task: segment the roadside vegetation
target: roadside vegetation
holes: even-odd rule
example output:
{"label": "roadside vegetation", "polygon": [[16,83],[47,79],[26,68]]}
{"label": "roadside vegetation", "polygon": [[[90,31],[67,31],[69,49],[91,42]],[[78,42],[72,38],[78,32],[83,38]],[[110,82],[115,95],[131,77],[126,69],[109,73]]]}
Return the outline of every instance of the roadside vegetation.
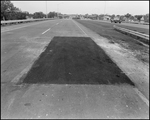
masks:
{"label": "roadside vegetation", "polygon": [[84,15],[82,14],[73,14],[71,15],[63,14],[53,11],[49,11],[48,14],[44,14],[43,12],[39,11],[38,11],[34,13],[30,13],[27,11],[23,11],[20,9],[14,6],[12,2],[9,0],[5,0],[1,1],[1,21],[4,20],[16,20],[32,18],[46,18],[44,17],[53,18],[57,17],[62,18],[69,18],[69,17],[77,19],[86,19],[103,20],[109,20],[115,18],[115,17],[119,17],[121,21],[130,22],[135,22],[133,23],[138,22],[136,23],[140,22],[149,23],[149,13],[141,15],[137,14],[138,15],[133,15],[129,13],[128,13],[124,15],[119,15],[111,14],[113,15],[105,14],[88,14],[88,13]]}
{"label": "roadside vegetation", "polygon": [[2,1],[1,2],[1,21],[8,20],[16,20],[27,19],[36,18],[34,19],[39,18],[46,18],[44,17],[52,18],[57,17],[58,13],[57,15],[57,12],[49,12],[47,16],[42,12],[41,11],[33,13],[34,14],[27,12],[29,11],[23,11],[20,9],[14,6],[12,2],[9,0],[4,0]]}

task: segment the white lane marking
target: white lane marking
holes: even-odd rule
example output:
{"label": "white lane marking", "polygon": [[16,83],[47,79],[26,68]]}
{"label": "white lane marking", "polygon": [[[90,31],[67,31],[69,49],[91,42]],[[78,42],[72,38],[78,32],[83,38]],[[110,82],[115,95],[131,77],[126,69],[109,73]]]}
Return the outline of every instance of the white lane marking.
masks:
{"label": "white lane marking", "polygon": [[[43,21],[43,22],[32,24],[19,27],[15,28],[2,31],[1,32],[1,33],[14,30],[26,27],[39,24],[42,23],[47,22],[49,21]],[[53,21],[52,19],[51,21]]]}
{"label": "white lane marking", "polygon": [[84,30],[80,27],[72,20],[82,31],[87,37],[88,35],[83,31]]}
{"label": "white lane marking", "polygon": [[149,107],[149,101],[137,88],[133,88],[134,90],[141,99],[145,102],[148,107]]}
{"label": "white lane marking", "polygon": [[52,28],[50,28],[48,29],[41,34],[44,34]]}

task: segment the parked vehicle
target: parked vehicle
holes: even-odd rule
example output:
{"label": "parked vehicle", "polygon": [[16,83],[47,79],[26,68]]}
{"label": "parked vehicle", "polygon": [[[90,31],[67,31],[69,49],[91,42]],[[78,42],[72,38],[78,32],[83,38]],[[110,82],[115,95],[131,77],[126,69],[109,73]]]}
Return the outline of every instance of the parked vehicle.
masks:
{"label": "parked vehicle", "polygon": [[114,23],[112,22],[117,23],[121,23],[121,22],[120,18],[116,17],[114,19],[110,19],[111,23]]}

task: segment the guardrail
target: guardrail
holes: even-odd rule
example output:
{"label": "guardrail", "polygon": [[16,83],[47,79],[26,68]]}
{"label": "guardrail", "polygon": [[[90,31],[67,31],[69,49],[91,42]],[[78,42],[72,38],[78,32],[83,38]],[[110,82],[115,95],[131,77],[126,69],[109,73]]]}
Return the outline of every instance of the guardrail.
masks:
{"label": "guardrail", "polygon": [[147,22],[142,22],[144,23],[138,22],[132,22],[122,21],[122,23],[124,23],[135,24],[148,25],[150,24]]}
{"label": "guardrail", "polygon": [[149,35],[144,34],[137,32],[127,29],[119,27],[115,25],[113,27],[117,30],[121,31],[121,32],[129,34],[137,37],[137,38],[141,38],[145,41],[141,41],[147,44],[149,44]]}
{"label": "guardrail", "polygon": [[24,23],[31,22],[40,21],[54,19],[52,18],[44,18],[40,19],[32,19],[18,20],[13,20],[5,21],[1,21],[1,25],[3,26],[13,24]]}

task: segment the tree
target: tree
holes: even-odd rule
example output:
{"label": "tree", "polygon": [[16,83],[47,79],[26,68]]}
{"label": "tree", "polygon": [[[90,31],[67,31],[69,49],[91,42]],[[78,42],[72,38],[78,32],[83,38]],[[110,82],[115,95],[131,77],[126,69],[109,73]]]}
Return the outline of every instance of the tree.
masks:
{"label": "tree", "polygon": [[120,15],[117,15],[118,18],[120,18]]}
{"label": "tree", "polygon": [[11,14],[15,8],[14,5],[9,1],[11,0],[3,0],[5,1],[1,1],[1,20],[9,20],[11,16]]}
{"label": "tree", "polygon": [[29,12],[25,11],[27,12],[22,12],[19,8],[15,7],[10,1],[11,0],[3,0],[5,1],[1,1],[1,20],[11,20],[22,19],[26,19],[26,16],[29,15]]}
{"label": "tree", "polygon": [[52,12],[49,12],[48,14],[48,18],[50,18],[54,17]]}
{"label": "tree", "polygon": [[143,16],[144,15],[136,15],[135,16],[137,19],[138,21],[139,19],[139,23],[140,21]]}
{"label": "tree", "polygon": [[104,16],[104,14],[101,14],[98,16],[100,20],[103,20]]}
{"label": "tree", "polygon": [[42,12],[36,12],[33,14],[33,18],[43,18],[47,16]]}
{"label": "tree", "polygon": [[135,19],[134,16],[130,16],[130,20],[134,20]]}
{"label": "tree", "polygon": [[111,19],[114,19],[115,15],[113,15],[115,14],[111,15]]}
{"label": "tree", "polygon": [[124,15],[127,19],[128,21],[129,19],[132,15],[128,13],[125,15]]}
{"label": "tree", "polygon": [[144,15],[144,20],[145,22],[149,22],[149,14],[145,14],[147,15]]}
{"label": "tree", "polygon": [[84,17],[87,18],[88,18],[88,14],[85,14]]}
{"label": "tree", "polygon": [[124,21],[124,17],[126,16],[122,15],[120,17],[121,22],[122,21]]}
{"label": "tree", "polygon": [[26,19],[26,15],[27,17],[29,13],[27,12],[17,12],[17,19],[21,20],[22,19]]}
{"label": "tree", "polygon": [[[55,12],[49,12],[48,14],[48,18],[53,18],[57,16],[57,13]],[[60,15],[62,14],[60,13],[59,13]]]}

